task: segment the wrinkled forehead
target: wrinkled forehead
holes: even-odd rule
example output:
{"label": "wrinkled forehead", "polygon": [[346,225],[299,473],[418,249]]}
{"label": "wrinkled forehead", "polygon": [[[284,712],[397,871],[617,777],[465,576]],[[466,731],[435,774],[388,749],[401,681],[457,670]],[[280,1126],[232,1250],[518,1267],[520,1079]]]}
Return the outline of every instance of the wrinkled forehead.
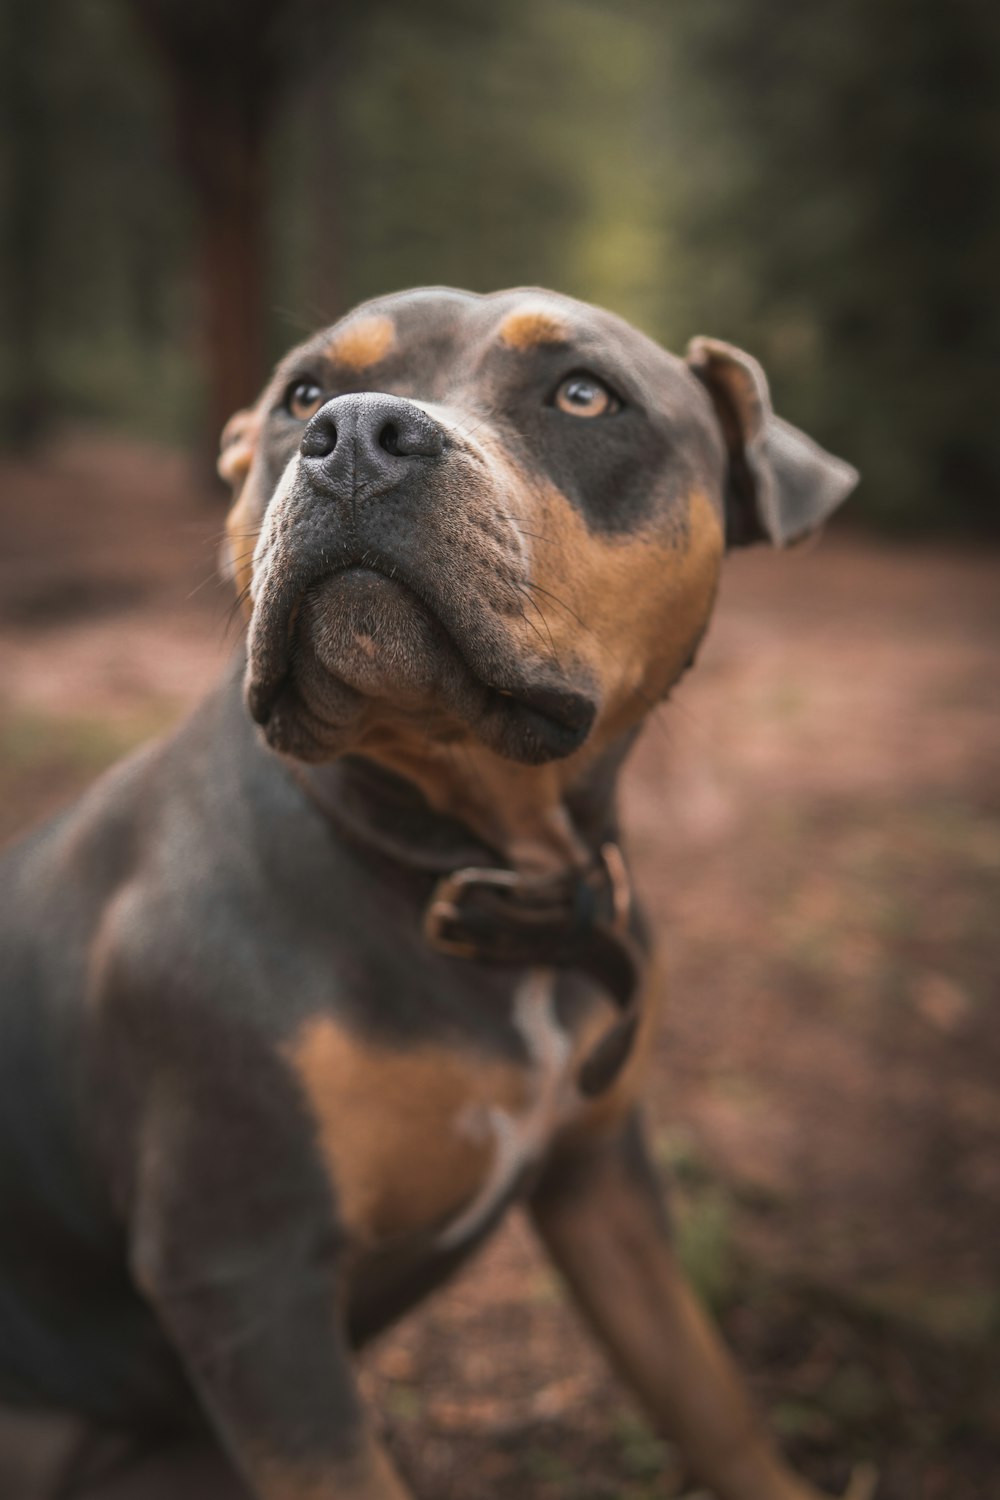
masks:
{"label": "wrinkled forehead", "polygon": [[481,295],[444,288],[429,288],[386,296],[364,304],[292,352],[279,368],[276,384],[315,362],[346,383],[367,384],[437,400],[460,398],[464,391],[474,395],[493,378],[499,383],[523,373],[587,368],[625,386],[625,394],[653,407],[697,405],[701,397],[686,365],[616,315],[553,292],[531,288]]}

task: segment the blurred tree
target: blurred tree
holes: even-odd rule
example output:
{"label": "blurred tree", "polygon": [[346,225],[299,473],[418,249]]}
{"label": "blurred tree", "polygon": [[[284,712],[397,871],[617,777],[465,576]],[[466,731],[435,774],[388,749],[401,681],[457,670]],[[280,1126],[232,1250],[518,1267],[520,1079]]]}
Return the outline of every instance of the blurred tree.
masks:
{"label": "blurred tree", "polygon": [[860,499],[868,514],[891,524],[967,525],[983,531],[1000,529],[1000,425],[995,412],[1000,365],[1000,308],[994,288],[1000,253],[1000,10],[979,0],[956,0],[946,8],[904,0],[696,0],[677,10],[672,88],[688,130],[689,166],[675,210],[684,230],[692,311],[755,347],[772,369],[787,412],[855,458],[866,480]]}
{"label": "blurred tree", "polygon": [[253,396],[271,356],[363,297],[422,281],[480,288],[543,282],[613,307],[677,348],[695,331],[732,338],[763,358],[784,412],[860,464],[866,480],[853,511],[891,525],[999,526],[1000,426],[994,415],[1000,312],[993,286],[1000,247],[999,11],[982,0],[957,0],[945,10],[921,0],[683,0],[507,0],[367,0],[7,0],[1,5],[3,250],[9,284],[0,349],[0,401],[7,431],[30,434],[34,411],[100,416],[161,436],[213,440],[230,411]]}
{"label": "blurred tree", "polygon": [[44,260],[51,192],[49,136],[50,122],[45,96],[45,17],[35,0],[8,0],[0,56],[0,95],[4,138],[7,143],[7,211],[4,217],[4,251],[9,357],[14,374],[3,412],[3,425],[9,445],[20,451],[33,447],[43,433],[51,405],[42,346],[44,317]]}
{"label": "blurred tree", "polygon": [[280,58],[273,31],[288,7],[279,0],[163,0],[129,0],[141,26],[152,41],[167,75],[178,156],[184,178],[193,190],[196,211],[207,368],[207,420],[212,442],[231,413],[254,397],[266,368],[267,277],[266,268],[266,213],[268,194],[265,147],[277,97]]}
{"label": "blurred tree", "polygon": [[[543,283],[607,303],[641,321],[654,317],[665,277],[667,237],[657,219],[663,176],[648,149],[649,120],[660,112],[657,35],[640,3],[624,0],[614,6],[589,0],[511,0],[503,8],[468,0],[425,0],[418,8],[399,0],[355,10],[349,62],[332,81],[325,61],[306,90],[296,89],[279,128],[280,286],[294,288],[294,302],[315,320],[363,297],[415,283],[449,283],[485,291],[516,283]],[[339,203],[343,276],[337,300],[323,294],[323,268],[328,250],[322,222],[332,198]],[[330,193],[322,163],[328,139],[351,165]]]}
{"label": "blurred tree", "polygon": [[10,440],[22,427],[22,410],[32,411],[31,424],[69,416],[109,420],[175,439],[185,429],[193,404],[189,344],[188,280],[186,263],[187,219],[161,143],[167,124],[157,84],[117,5],[59,0],[5,0],[0,6],[0,231],[4,279],[0,295],[0,427]]}

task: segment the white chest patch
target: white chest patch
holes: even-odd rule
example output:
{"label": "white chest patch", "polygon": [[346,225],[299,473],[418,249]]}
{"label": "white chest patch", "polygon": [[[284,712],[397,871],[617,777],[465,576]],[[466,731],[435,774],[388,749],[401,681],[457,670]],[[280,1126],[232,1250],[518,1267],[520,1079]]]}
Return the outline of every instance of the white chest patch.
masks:
{"label": "white chest patch", "polygon": [[580,1100],[570,1063],[573,1049],[570,1035],[559,1023],[555,1008],[553,971],[534,968],[520,985],[513,1002],[513,1021],[526,1043],[530,1061],[529,1101],[524,1109],[515,1113],[495,1105],[476,1103],[465,1106],[454,1121],[457,1131],[480,1142],[492,1135],[495,1145],[492,1167],[477,1194],[438,1237],[438,1248],[451,1249],[476,1233],[509,1194],[523,1170],[537,1161],[547,1146],[555,1129],[573,1116]]}

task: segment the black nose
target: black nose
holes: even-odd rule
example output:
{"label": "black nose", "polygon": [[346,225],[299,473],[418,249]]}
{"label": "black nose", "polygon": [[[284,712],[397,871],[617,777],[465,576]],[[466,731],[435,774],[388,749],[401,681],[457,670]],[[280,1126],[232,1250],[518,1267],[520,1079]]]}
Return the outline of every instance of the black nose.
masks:
{"label": "black nose", "polygon": [[340,396],[326,403],[308,422],[299,445],[303,460],[314,480],[335,493],[352,493],[372,484],[397,484],[414,460],[437,458],[444,452],[445,431],[419,407],[404,399],[387,394],[366,392]]}

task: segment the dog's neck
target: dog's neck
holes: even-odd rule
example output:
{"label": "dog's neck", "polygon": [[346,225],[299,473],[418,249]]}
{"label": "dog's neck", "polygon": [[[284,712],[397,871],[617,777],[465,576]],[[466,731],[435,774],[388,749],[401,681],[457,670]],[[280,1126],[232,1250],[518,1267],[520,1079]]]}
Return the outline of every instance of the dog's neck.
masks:
{"label": "dog's neck", "polygon": [[631,734],[582,768],[563,761],[540,767],[521,766],[477,747],[428,747],[424,754],[403,746],[382,745],[377,753],[345,757],[329,765],[294,767],[296,778],[328,813],[363,839],[366,829],[379,844],[402,838],[410,858],[440,860],[441,867],[482,860],[484,850],[498,863],[528,877],[561,876],[589,868],[603,845],[617,835],[616,788],[618,772],[632,740]]}

